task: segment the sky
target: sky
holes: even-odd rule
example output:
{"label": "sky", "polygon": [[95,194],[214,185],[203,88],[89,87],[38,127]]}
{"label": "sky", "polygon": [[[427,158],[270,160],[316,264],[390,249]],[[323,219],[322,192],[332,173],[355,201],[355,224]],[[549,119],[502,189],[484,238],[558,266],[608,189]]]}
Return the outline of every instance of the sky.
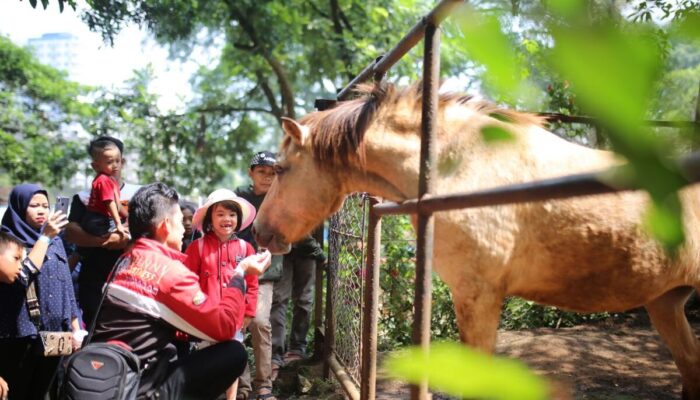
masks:
{"label": "sky", "polygon": [[[191,95],[188,79],[199,66],[193,61],[183,62],[168,60],[168,50],[154,42],[145,31],[134,25],[129,26],[120,33],[115,40],[113,48],[103,42],[100,34],[90,31],[80,18],[80,11],[84,3],[80,1],[76,12],[67,5],[61,14],[57,2],[52,0],[45,11],[41,6],[39,1],[36,9],[32,8],[28,0],[0,0],[0,34],[8,37],[18,45],[25,46],[29,38],[38,38],[47,33],[70,33],[78,37],[81,43],[81,69],[76,78],[80,83],[117,88],[133,75],[134,70],[142,68],[151,63],[155,71],[156,79],[150,89],[161,96],[158,106],[162,111],[171,110],[181,110],[184,103]],[[191,59],[211,61],[211,56],[205,57],[198,56]]]}

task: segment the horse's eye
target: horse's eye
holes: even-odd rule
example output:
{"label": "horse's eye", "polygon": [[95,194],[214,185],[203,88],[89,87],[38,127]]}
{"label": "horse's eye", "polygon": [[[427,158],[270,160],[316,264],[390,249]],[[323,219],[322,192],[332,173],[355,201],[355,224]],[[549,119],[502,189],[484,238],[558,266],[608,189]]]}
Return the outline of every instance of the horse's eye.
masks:
{"label": "horse's eye", "polygon": [[286,169],[279,165],[275,165],[274,168],[274,170],[275,174],[280,175],[285,172]]}

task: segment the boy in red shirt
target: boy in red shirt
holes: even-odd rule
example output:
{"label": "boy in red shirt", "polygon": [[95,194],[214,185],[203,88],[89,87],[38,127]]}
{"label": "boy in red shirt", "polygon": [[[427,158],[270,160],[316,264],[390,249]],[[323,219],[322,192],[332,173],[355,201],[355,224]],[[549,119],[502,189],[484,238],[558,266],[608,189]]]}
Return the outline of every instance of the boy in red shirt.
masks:
{"label": "boy in red shirt", "polygon": [[115,232],[128,237],[128,232],[122,223],[122,218],[127,218],[127,213],[120,203],[120,192],[119,183],[123,158],[120,150],[113,141],[99,138],[89,143],[88,150],[92,159],[91,164],[97,175],[93,180],[86,214],[81,225],[84,230],[93,236],[100,236],[110,232]]}

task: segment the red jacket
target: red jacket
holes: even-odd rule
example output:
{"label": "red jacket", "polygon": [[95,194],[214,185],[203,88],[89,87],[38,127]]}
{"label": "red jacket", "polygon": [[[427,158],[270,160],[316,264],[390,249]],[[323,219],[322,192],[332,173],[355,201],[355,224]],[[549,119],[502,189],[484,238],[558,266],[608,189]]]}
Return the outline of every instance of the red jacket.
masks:
{"label": "red jacket", "polygon": [[214,298],[206,296],[199,285],[199,277],[182,264],[186,256],[179,251],[171,249],[151,239],[141,238],[124,254],[118,263],[116,275],[107,288],[108,293],[98,315],[93,340],[97,342],[122,341],[131,347],[140,360],[143,370],[139,394],[146,393],[165,376],[166,369],[154,367],[170,359],[175,353],[174,341],[176,329],[208,341],[228,341],[242,328],[243,317],[240,311],[244,305],[243,288],[233,287],[221,290],[221,296]]}
{"label": "red jacket", "polygon": [[[212,299],[216,299],[220,297],[223,289],[233,276],[236,267],[239,261],[248,256],[255,254],[255,250],[251,244],[241,239],[234,238],[222,243],[212,231],[193,242],[187,247],[185,264],[188,268],[199,276],[199,282],[205,294]],[[258,291],[258,277],[254,275],[245,275],[246,287],[244,317],[255,317]],[[241,249],[241,244],[244,244],[245,248]]]}

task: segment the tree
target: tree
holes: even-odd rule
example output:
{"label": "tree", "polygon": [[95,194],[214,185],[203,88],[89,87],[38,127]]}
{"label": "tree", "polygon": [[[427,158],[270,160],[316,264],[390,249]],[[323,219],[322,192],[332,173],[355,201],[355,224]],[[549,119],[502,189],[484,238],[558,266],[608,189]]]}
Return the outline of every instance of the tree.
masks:
{"label": "tree", "polygon": [[88,89],[67,80],[65,74],[53,68],[40,64],[30,52],[15,45],[8,38],[0,36],[0,171],[8,176],[12,183],[32,181],[59,187],[77,171],[77,165],[72,161],[84,153],[82,147],[73,141],[77,121],[88,112],[89,107],[76,99]]}
{"label": "tree", "polygon": [[173,112],[162,113],[157,106],[158,96],[149,91],[149,85],[153,78],[152,68],[136,71],[134,77],[127,82],[124,89],[117,91],[99,90],[93,102],[94,111],[83,121],[85,128],[94,135],[112,135],[124,139],[126,146],[125,157],[136,162],[126,166],[137,172],[139,182],[160,181],[172,186],[182,193],[205,194],[214,189],[232,166],[245,165],[254,150],[251,146],[260,130],[255,121],[244,114],[224,115],[215,119],[210,118],[208,113],[216,110],[192,110],[180,114]]}

